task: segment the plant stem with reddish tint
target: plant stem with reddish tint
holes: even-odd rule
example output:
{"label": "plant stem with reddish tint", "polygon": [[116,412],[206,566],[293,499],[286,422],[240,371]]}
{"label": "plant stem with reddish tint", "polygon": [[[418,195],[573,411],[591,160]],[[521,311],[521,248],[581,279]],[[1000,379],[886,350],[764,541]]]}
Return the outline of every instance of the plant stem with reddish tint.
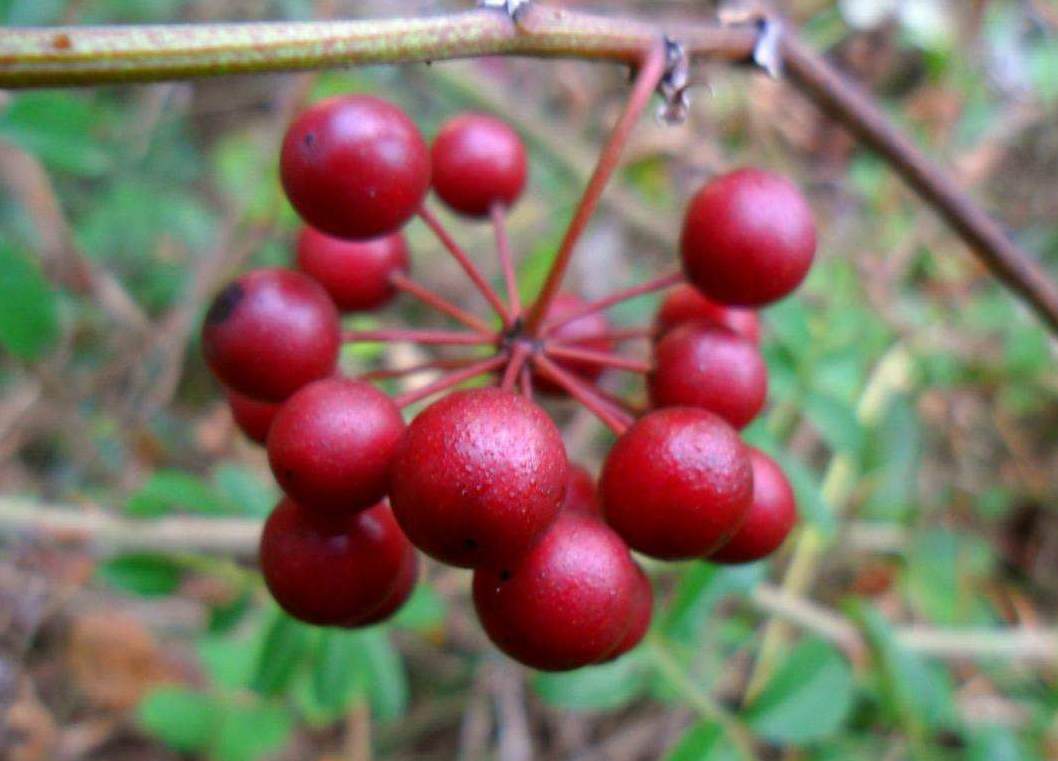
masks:
{"label": "plant stem with reddish tint", "polygon": [[402,368],[388,369],[377,369],[360,374],[357,378],[368,381],[398,378],[438,369],[459,369],[473,363],[476,359],[437,359]]}
{"label": "plant stem with reddish tint", "polygon": [[535,368],[543,375],[561,387],[596,416],[619,437],[634,421],[632,417],[620,409],[614,407],[606,400],[600,397],[592,386],[582,381],[566,371],[545,356],[536,353],[532,359]]}
{"label": "plant stem with reddish tint", "polygon": [[513,260],[513,255],[506,223],[506,209],[501,203],[494,203],[491,208],[490,215],[494,226],[497,251],[504,277],[507,293],[509,309],[513,321],[517,320],[521,315],[522,310],[516,273]]}
{"label": "plant stem with reddish tint", "polygon": [[651,326],[641,326],[639,327],[617,328],[612,330],[565,339],[561,342],[565,345],[573,345],[601,341],[622,342],[637,339],[652,339],[656,333],[656,329]]}
{"label": "plant stem with reddish tint", "polygon": [[390,280],[394,287],[417,298],[424,303],[449,316],[466,327],[481,334],[494,336],[494,331],[485,321],[450,302],[432,290],[413,280],[400,272],[395,272],[391,275]]}
{"label": "plant stem with reddish tint", "polygon": [[393,329],[378,329],[376,330],[358,330],[345,331],[342,337],[344,342],[354,343],[359,342],[393,343],[400,342],[439,345],[486,345],[493,344],[497,337],[464,331],[435,330]]}
{"label": "plant stem with reddish tint", "polygon": [[544,354],[556,359],[570,360],[639,373],[648,373],[652,368],[651,363],[626,357],[613,353],[572,347],[559,344],[546,343],[543,348]]}
{"label": "plant stem with reddish tint", "polygon": [[592,314],[602,311],[622,302],[644,295],[671,287],[683,281],[684,277],[681,272],[674,272],[617,292],[605,297],[589,303],[571,313],[563,315],[556,319],[546,321],[541,328],[541,336],[545,337],[556,330],[573,321]]}
{"label": "plant stem with reddish tint", "polygon": [[496,370],[507,362],[508,358],[506,354],[502,354],[474,363],[461,370],[448,374],[421,388],[397,396],[394,400],[398,407],[402,408],[440,392],[445,391],[469,380]]}
{"label": "plant stem with reddish tint", "polygon": [[506,368],[500,385],[504,390],[513,391],[515,383],[532,352],[528,345],[521,343],[517,343],[511,353],[510,360]]}

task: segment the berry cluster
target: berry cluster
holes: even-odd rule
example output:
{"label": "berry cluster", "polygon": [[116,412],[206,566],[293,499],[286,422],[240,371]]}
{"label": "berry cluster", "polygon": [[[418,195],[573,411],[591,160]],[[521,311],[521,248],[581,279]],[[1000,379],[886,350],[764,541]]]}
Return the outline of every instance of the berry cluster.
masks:
{"label": "berry cluster", "polygon": [[[473,604],[490,639],[511,657],[539,669],[563,670],[611,660],[636,646],[649,627],[653,603],[651,584],[629,549],[653,558],[739,563],[763,558],[781,545],[797,518],[793,492],[775,461],[742,443],[738,431],[761,411],[768,387],[755,308],[784,297],[804,279],[814,255],[815,235],[810,210],[793,185],[765,171],[741,170],[713,180],[694,197],[687,210],[681,243],[683,273],[670,274],[594,302],[545,288],[536,304],[521,308],[504,220],[526,185],[527,156],[516,131],[498,119],[471,113],[446,122],[430,147],[403,111],[375,97],[359,95],[326,99],[294,121],[282,145],[281,179],[289,200],[307,224],[297,240],[296,269],[260,269],[244,274],[221,291],[204,318],[203,345],[208,365],[226,388],[235,421],[248,437],[265,445],[275,478],[286,495],[268,519],[261,539],[260,562],[269,591],[289,614],[317,625],[360,627],[386,619],[408,599],[418,575],[417,549],[443,563],[473,570]],[[445,299],[409,277],[410,257],[400,230],[415,215],[427,224],[496,311],[499,329]],[[343,341],[398,341],[483,347],[492,354],[344,378],[336,366]],[[597,414],[617,435],[597,483],[583,467],[569,463],[559,428],[535,399],[538,394],[575,400]],[[504,301],[423,203],[430,188],[453,212],[492,221],[508,293]],[[381,308],[401,292],[417,298],[463,325],[463,330],[342,331],[340,314]],[[614,329],[602,312],[614,303],[671,287],[653,326]],[[651,408],[642,411],[596,384],[606,369],[645,373]],[[426,371],[447,371],[425,386],[391,399],[369,381]],[[617,353],[618,346],[640,338],[652,342],[652,362]],[[406,424],[402,409],[446,392]],[[454,389],[475,377],[492,378],[492,386]]]}

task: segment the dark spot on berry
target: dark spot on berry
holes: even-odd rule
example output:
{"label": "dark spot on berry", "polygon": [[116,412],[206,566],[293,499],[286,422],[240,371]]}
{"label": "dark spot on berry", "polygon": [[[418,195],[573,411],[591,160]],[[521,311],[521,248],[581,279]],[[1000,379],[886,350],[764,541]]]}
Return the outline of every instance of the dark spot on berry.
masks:
{"label": "dark spot on berry", "polygon": [[475,539],[471,538],[467,538],[464,542],[464,549],[468,551],[473,551],[478,549],[478,543]]}
{"label": "dark spot on berry", "polygon": [[304,145],[306,148],[311,150],[316,144],[316,137],[315,133],[309,132],[304,135],[303,140]]}
{"label": "dark spot on berry", "polygon": [[229,285],[219,293],[210,307],[206,315],[206,323],[212,325],[220,324],[229,317],[245,295],[245,291],[240,283],[236,282]]}
{"label": "dark spot on berry", "polygon": [[499,576],[500,581],[503,582],[509,581],[512,577],[512,573],[509,569],[504,569],[500,571]]}

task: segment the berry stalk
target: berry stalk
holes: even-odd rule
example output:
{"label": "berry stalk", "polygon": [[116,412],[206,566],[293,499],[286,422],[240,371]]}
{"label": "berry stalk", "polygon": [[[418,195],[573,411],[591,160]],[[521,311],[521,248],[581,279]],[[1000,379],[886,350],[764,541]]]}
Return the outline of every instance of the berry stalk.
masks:
{"label": "berry stalk", "polygon": [[559,344],[546,343],[543,349],[544,354],[552,358],[572,360],[617,369],[638,373],[648,373],[652,368],[650,363],[622,356],[617,354],[567,346]]}
{"label": "berry stalk", "polygon": [[398,407],[403,408],[428,397],[454,387],[466,381],[496,370],[505,364],[508,360],[506,353],[474,363],[461,370],[446,375],[423,387],[395,397],[394,402]]}
{"label": "berry stalk", "polygon": [[400,378],[432,370],[452,370],[462,368],[474,363],[475,359],[437,359],[402,368],[385,369],[377,369],[363,373],[358,376],[360,380],[370,381]]}
{"label": "berry stalk", "polygon": [[506,209],[502,204],[494,203],[490,210],[490,214],[495,232],[497,252],[503,272],[507,291],[509,309],[513,320],[517,320],[521,315],[522,309],[518,287],[517,275],[514,266],[511,246],[506,223]]}
{"label": "berry stalk", "polygon": [[544,338],[566,324],[583,317],[601,311],[628,300],[674,286],[683,281],[684,277],[681,272],[674,272],[614,293],[590,303],[579,309],[555,319],[546,321],[541,328],[541,334]]}
{"label": "berry stalk", "polygon": [[541,354],[535,354],[532,359],[533,364],[540,373],[560,386],[575,399],[595,415],[617,436],[622,435],[635,420],[620,408],[614,408],[610,402],[600,396],[592,386],[582,381],[572,374],[564,370],[557,364]]}
{"label": "berry stalk", "polygon": [[437,310],[449,316],[466,327],[476,332],[495,338],[494,331],[485,321],[450,302],[432,290],[411,279],[398,270],[391,275],[390,281],[397,289],[409,294]]}
{"label": "berry stalk", "polygon": [[389,343],[406,342],[433,345],[488,345],[494,343],[495,337],[464,331],[440,330],[377,329],[379,330],[351,330],[342,332],[342,341],[348,343],[364,342]]}

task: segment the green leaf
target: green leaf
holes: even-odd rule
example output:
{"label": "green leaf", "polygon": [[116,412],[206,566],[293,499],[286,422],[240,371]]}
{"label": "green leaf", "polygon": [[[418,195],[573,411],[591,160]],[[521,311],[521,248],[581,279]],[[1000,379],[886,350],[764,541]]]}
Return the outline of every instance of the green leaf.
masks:
{"label": "green leaf", "polygon": [[991,573],[991,555],[987,543],[972,535],[961,534],[938,528],[914,533],[908,549],[908,564],[903,576],[910,601],[920,615],[938,624],[955,625],[965,624],[986,615],[976,592],[977,580]]}
{"label": "green leaf", "polygon": [[253,470],[247,467],[229,463],[220,464],[214,471],[213,480],[218,494],[226,503],[236,507],[240,512],[261,517],[267,516],[275,506],[278,495],[276,490],[268,484]]}
{"label": "green leaf", "polygon": [[660,625],[665,636],[684,642],[696,642],[700,639],[703,629],[711,619],[711,614],[716,605],[728,595],[750,589],[763,578],[765,570],[761,564],[736,567],[722,567],[700,562],[686,564],[667,613]]}
{"label": "green leaf", "polygon": [[209,484],[197,476],[177,470],[159,470],[153,474],[143,486],[130,497],[126,504],[126,513],[140,517],[156,517],[181,508],[191,512],[219,514],[234,512],[232,505]]}
{"label": "green leaf", "polygon": [[853,680],[850,665],[837,650],[822,640],[810,639],[802,642],[792,651],[745,713],[746,720],[754,730],[771,741],[780,744],[802,744],[826,738],[840,731],[853,705]]}
{"label": "green leaf", "polygon": [[217,732],[210,749],[209,756],[215,761],[254,761],[279,750],[287,743],[293,726],[293,720],[288,710],[278,705],[252,705],[230,704],[222,714]]}
{"label": "green leaf", "polygon": [[803,401],[805,414],[820,434],[832,452],[846,455],[858,462],[861,458],[866,440],[864,431],[851,407],[833,397],[811,392]]}
{"label": "green leaf", "polygon": [[442,628],[447,617],[448,607],[446,602],[427,581],[417,585],[409,599],[392,620],[392,626],[422,633],[434,632]]}
{"label": "green leaf", "polygon": [[299,622],[278,610],[266,631],[261,648],[258,654],[257,664],[252,683],[253,689],[265,696],[278,695],[287,689],[300,667],[306,662],[316,638],[317,630]]}
{"label": "green leaf", "polygon": [[105,582],[120,589],[149,597],[168,595],[175,591],[180,584],[183,574],[183,569],[171,559],[165,556],[144,553],[124,555],[109,560],[100,566],[97,572]]}
{"label": "green leaf", "polygon": [[322,633],[316,660],[311,673],[311,680],[315,705],[338,717],[362,692],[367,675],[363,672],[361,651],[363,647],[362,634],[358,632],[329,630]]}
{"label": "green leaf", "polygon": [[250,636],[245,635],[228,637],[206,636],[200,639],[196,648],[200,660],[212,684],[231,690],[247,687],[256,673],[260,649],[264,633],[255,628]]}
{"label": "green leaf", "polygon": [[972,733],[965,761],[1036,761],[1043,758],[1038,754],[1029,749],[1021,738],[1011,730],[1004,727],[982,727],[977,729]]}
{"label": "green leaf", "polygon": [[642,693],[647,686],[649,673],[638,651],[634,651],[612,662],[563,673],[539,673],[534,676],[532,682],[533,689],[543,700],[551,705],[572,710],[595,710],[604,711],[615,710],[628,704]]}
{"label": "green leaf", "polygon": [[390,642],[387,631],[384,627],[374,627],[358,632],[361,642],[358,652],[360,659],[359,668],[364,675],[368,697],[374,716],[383,722],[401,717],[407,709],[409,688],[406,673],[402,659]]}
{"label": "green leaf", "polygon": [[94,104],[92,99],[84,95],[65,92],[31,92],[18,95],[0,116],[0,135],[38,157],[51,169],[67,172],[82,177],[99,177],[112,169],[112,158],[100,145],[99,133],[101,124],[105,123],[105,111]]}
{"label": "green leaf", "polygon": [[4,241],[0,241],[0,346],[22,360],[33,360],[39,358],[52,346],[59,336],[58,302],[55,293],[45,279],[36,261]]}
{"label": "green leaf", "polygon": [[139,724],[149,733],[174,750],[187,753],[198,752],[206,747],[215,729],[217,716],[217,706],[210,696],[183,688],[166,686],[154,689],[145,696],[138,706],[137,717]]}
{"label": "green leaf", "polygon": [[740,757],[725,739],[722,728],[715,724],[699,723],[690,727],[664,758],[664,761],[740,761]]}

